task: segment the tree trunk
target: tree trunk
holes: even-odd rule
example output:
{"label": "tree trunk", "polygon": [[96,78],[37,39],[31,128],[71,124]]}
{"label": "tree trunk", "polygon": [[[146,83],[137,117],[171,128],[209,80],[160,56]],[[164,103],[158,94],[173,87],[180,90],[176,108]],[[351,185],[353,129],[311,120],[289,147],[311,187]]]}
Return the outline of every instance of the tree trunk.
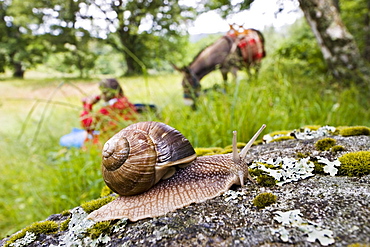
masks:
{"label": "tree trunk", "polygon": [[13,73],[13,77],[18,78],[22,78],[22,79],[24,78],[24,74],[25,72],[21,63],[19,62],[15,62],[13,65],[14,70]]}
{"label": "tree trunk", "polygon": [[313,32],[318,42],[331,74],[337,79],[339,79],[343,82],[345,81],[359,83],[368,83],[369,71],[361,57],[359,50],[352,36],[348,31],[342,21],[337,8],[335,5],[333,0],[299,0],[300,6],[304,13],[305,17]]}
{"label": "tree trunk", "polygon": [[363,52],[363,56],[365,60],[369,63],[370,63],[370,0],[368,0],[367,3],[367,10],[368,10],[366,14],[364,22],[365,22],[364,28],[365,34],[365,48]]}

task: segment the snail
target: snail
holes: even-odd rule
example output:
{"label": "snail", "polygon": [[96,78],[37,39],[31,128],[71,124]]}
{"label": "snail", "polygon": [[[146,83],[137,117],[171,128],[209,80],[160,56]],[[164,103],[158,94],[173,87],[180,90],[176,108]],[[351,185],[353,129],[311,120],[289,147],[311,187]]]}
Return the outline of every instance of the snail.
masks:
{"label": "snail", "polygon": [[233,153],[197,157],[193,148],[188,140],[177,130],[163,123],[157,122],[140,122],[129,126],[116,134],[104,144],[102,155],[102,170],[104,181],[112,190],[120,195],[117,199],[90,213],[87,218],[97,221],[103,221],[116,219],[127,218],[131,221],[160,216],[193,203],[199,203],[220,195],[225,192],[234,184],[244,186],[244,182],[247,178],[254,182],[253,178],[249,175],[247,162],[245,158],[247,152],[253,143],[266,126],[262,126],[242,150],[239,154],[236,145],[236,131],[233,131]]}

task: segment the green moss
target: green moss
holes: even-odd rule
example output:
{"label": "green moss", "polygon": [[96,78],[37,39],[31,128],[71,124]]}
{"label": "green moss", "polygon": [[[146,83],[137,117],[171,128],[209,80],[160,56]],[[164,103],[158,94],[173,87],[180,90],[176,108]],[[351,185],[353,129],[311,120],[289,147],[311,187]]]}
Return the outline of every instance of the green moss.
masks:
{"label": "green moss", "polygon": [[338,158],[341,163],[341,165],[338,170],[338,175],[355,176],[361,176],[370,174],[370,151],[357,151],[359,152],[354,152],[345,154]]}
{"label": "green moss", "polygon": [[201,156],[210,155],[218,154],[223,151],[223,149],[219,147],[213,147],[211,148],[194,148],[195,152],[196,152],[197,156]]}
{"label": "green moss", "polygon": [[259,208],[263,208],[272,204],[276,202],[277,200],[277,196],[269,192],[263,192],[265,193],[261,193],[254,198],[253,201],[253,205]]}
{"label": "green moss", "polygon": [[312,162],[314,163],[314,169],[313,173],[316,174],[325,174],[324,169],[325,164],[318,163],[317,161]]}
{"label": "green moss", "polygon": [[331,150],[333,152],[345,151],[346,150],[343,146],[339,145],[336,145],[332,147]]}
{"label": "green moss", "polygon": [[266,174],[263,170],[255,168],[256,169],[250,169],[248,170],[250,175],[253,177],[257,177],[263,174]]}
{"label": "green moss", "polygon": [[267,187],[271,187],[275,185],[277,181],[271,176],[264,174],[260,174],[257,178],[257,183],[262,186]]}
{"label": "green moss", "polygon": [[370,128],[369,128],[365,126],[354,126],[352,127],[340,127],[339,130],[339,134],[343,136],[351,136],[366,135],[370,135]]}
{"label": "green moss", "polygon": [[369,243],[363,244],[365,243],[354,243],[347,246],[348,247],[370,247],[370,244]]}
{"label": "green moss", "polygon": [[275,131],[268,134],[269,135],[272,137],[276,136],[277,135],[287,135],[291,133],[293,131],[289,131],[283,130],[281,131]]}
{"label": "green moss", "polygon": [[69,210],[65,210],[60,213],[62,216],[66,216],[70,215],[70,211]]}
{"label": "green moss", "polygon": [[60,223],[60,231],[64,231],[68,229],[69,223],[71,219],[72,218],[69,218],[64,221]]}
{"label": "green moss", "polygon": [[306,153],[298,152],[296,155],[297,158],[299,159],[306,158],[310,156],[310,153]]}
{"label": "green moss", "polygon": [[90,213],[95,210],[101,207],[114,200],[117,197],[109,196],[107,197],[101,198],[84,203],[81,206],[86,213]]}
{"label": "green moss", "polygon": [[315,144],[315,146],[317,150],[324,151],[328,150],[336,144],[336,140],[332,138],[324,138],[320,140],[318,140]]}
{"label": "green moss", "polygon": [[312,131],[316,131],[322,126],[318,125],[307,125],[302,127],[304,131],[305,128],[307,128]]}
{"label": "green moss", "polygon": [[25,236],[27,232],[31,232],[37,235],[42,234],[52,234],[57,232],[59,228],[59,226],[57,222],[51,221],[41,221],[43,222],[38,222],[34,223],[27,227],[23,229],[19,232],[11,236],[4,246],[5,247],[9,246],[17,240],[24,237]]}
{"label": "green moss", "polygon": [[[240,149],[241,149],[246,146],[246,143],[242,142],[237,142],[237,148]],[[226,149],[232,149],[232,145],[229,145],[224,148]]]}
{"label": "green moss", "polygon": [[272,140],[271,142],[278,142],[287,140],[296,139],[292,136],[282,136],[277,138]]}
{"label": "green moss", "polygon": [[232,153],[233,152],[232,148],[226,148],[224,149],[217,154],[225,154]]}
{"label": "green moss", "polygon": [[111,221],[101,221],[103,222],[98,222],[91,227],[92,228],[87,229],[87,234],[91,239],[95,239],[99,237],[102,233],[109,233],[111,228]]}
{"label": "green moss", "polygon": [[108,186],[104,186],[102,190],[101,191],[100,197],[105,197],[111,195],[113,193],[114,193]]}
{"label": "green moss", "polygon": [[263,140],[262,139],[258,139],[260,140],[256,140],[255,143],[254,141],[252,146],[257,146],[263,144]]}

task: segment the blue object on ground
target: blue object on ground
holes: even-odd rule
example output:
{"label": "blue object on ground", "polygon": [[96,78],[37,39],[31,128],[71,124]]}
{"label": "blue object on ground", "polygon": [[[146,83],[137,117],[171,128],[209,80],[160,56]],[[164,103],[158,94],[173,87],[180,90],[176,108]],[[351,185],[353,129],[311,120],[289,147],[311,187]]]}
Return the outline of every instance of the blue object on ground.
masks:
{"label": "blue object on ground", "polygon": [[83,145],[87,137],[87,131],[83,129],[73,128],[71,132],[70,133],[65,135],[60,138],[60,145],[66,147],[74,147],[81,148]]}

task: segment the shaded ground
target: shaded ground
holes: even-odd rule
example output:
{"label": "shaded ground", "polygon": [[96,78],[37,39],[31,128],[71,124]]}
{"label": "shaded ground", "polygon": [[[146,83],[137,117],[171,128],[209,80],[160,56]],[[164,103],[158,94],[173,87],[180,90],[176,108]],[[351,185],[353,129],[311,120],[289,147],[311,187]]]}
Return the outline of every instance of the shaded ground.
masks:
{"label": "shaded ground", "polygon": [[[249,183],[244,188],[234,187],[223,195],[205,202],[191,205],[158,218],[141,220],[134,223],[123,221],[114,221],[107,231],[94,240],[87,236],[86,230],[81,229],[86,222],[86,214],[78,208],[72,210],[73,217],[67,229],[51,235],[42,234],[38,236],[36,240],[25,246],[93,246],[322,246],[326,240],[334,241],[333,246],[347,246],[354,243],[370,244],[370,175],[359,178],[355,177],[334,177],[323,175],[317,175],[304,180],[270,188],[265,188]],[[249,157],[252,160],[257,158],[297,157],[297,153],[308,153],[311,157],[320,156],[332,160],[340,156],[344,153],[362,150],[370,150],[370,136],[357,136],[347,137],[335,136],[338,145],[344,146],[347,150],[343,152],[317,151],[313,144],[319,139],[303,140],[291,140],[252,147]],[[266,191],[271,192],[279,197],[277,203],[263,209],[256,208],[252,202],[256,195]],[[275,217],[278,211],[286,212],[291,210],[299,210],[301,221],[285,224],[278,222]],[[51,215],[48,220],[63,221],[71,216]],[[308,225],[313,226],[316,232],[307,233],[302,229]],[[318,238],[315,242],[308,242],[311,237]],[[325,234],[325,230],[332,231],[332,236]],[[4,243],[3,239],[0,244]]]}

